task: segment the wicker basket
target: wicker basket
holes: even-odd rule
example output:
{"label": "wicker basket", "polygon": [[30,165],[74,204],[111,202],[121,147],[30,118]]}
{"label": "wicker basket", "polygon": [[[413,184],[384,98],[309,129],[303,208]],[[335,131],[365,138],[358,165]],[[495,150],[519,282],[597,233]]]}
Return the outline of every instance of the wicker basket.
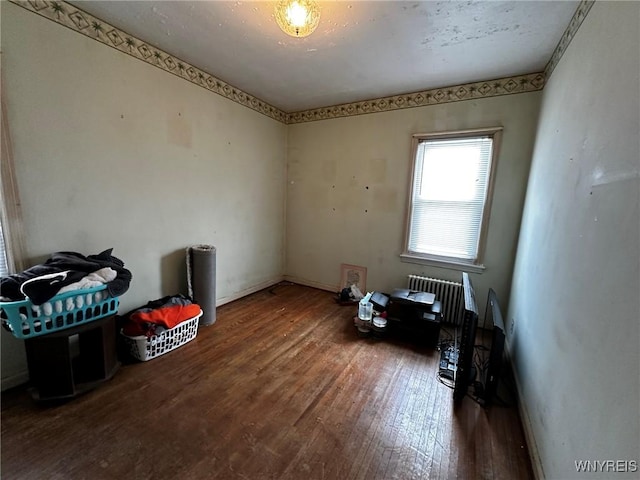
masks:
{"label": "wicker basket", "polygon": [[169,352],[187,343],[197,336],[199,320],[202,315],[202,310],[198,315],[181,323],[159,334],[150,337],[144,336],[128,336],[121,332],[121,335],[128,347],[129,353],[136,359],[142,361],[147,361],[154,358]]}
{"label": "wicker basket", "polygon": [[0,302],[0,312],[3,326],[19,339],[26,339],[51,333],[83,324],[117,313],[119,305],[119,299],[110,295],[105,285],[93,288],[72,291],[55,296],[41,305],[36,306],[29,300],[9,302]]}

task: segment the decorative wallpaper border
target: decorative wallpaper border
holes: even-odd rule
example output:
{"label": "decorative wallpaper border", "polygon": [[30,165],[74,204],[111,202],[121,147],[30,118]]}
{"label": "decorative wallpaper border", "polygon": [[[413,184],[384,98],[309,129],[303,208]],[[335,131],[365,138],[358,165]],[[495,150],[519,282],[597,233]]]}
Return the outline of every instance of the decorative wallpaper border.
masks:
{"label": "decorative wallpaper border", "polygon": [[294,113],[287,115],[287,124],[293,124],[319,120],[395,110],[475,99],[536,91],[540,90],[544,87],[545,81],[544,72],[536,73],[487,81],[477,82],[443,88],[439,88],[412,93],[396,95],[377,99],[326,107]]}
{"label": "decorative wallpaper border", "polygon": [[397,95],[376,99],[309,110],[288,114],[286,124],[301,123],[325,119],[343,117],[429,105],[448,103],[479,98],[483,98],[520,93],[542,90],[550,76],[596,0],[582,0],[577,8],[543,72],[535,73],[513,77],[508,77],[490,81],[485,81],[434,89],[413,93]]}
{"label": "decorative wallpaper border", "polygon": [[208,73],[161,50],[105,22],[62,0],[8,0],[19,6],[147,63],[285,124],[292,124],[381,112],[483,98],[537,91],[542,89],[592,6],[595,0],[582,0],[563,35],[544,71],[536,73],[402,94],[291,113],[287,113],[223,81]]}
{"label": "decorative wallpaper border", "polygon": [[175,57],[103,21],[64,1],[30,0],[9,0],[15,4],[113,48],[129,55],[242,105],[286,124],[286,113],[254,96],[243,91],[194,66]]}
{"label": "decorative wallpaper border", "polygon": [[595,2],[595,0],[582,0],[578,7],[552,55],[544,70],[545,78],[549,79],[553,71],[557,65],[591,8]]}

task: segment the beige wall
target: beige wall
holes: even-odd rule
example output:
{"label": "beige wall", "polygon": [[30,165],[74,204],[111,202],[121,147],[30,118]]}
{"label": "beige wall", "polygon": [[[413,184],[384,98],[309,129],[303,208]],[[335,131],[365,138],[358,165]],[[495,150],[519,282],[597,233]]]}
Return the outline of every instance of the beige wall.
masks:
{"label": "beige wall", "polygon": [[[200,242],[217,246],[217,299],[220,304],[281,279],[283,271],[286,126],[276,121],[137,60],[7,2],[2,2],[2,47],[3,93],[7,105],[27,240],[26,250],[31,263],[38,263],[53,251],[68,250],[91,254],[110,247],[134,274],[130,290],[121,299],[121,311],[163,295],[186,291],[184,248]],[[2,379],[24,372],[21,344],[3,336]]]}
{"label": "beige wall", "polygon": [[[524,416],[539,473],[549,479],[586,478],[585,474],[576,472],[575,461],[584,460],[640,462],[639,380],[640,310],[640,160],[640,74],[639,35],[640,2],[596,2],[545,86],[512,288],[512,303],[507,319],[515,323],[514,333],[508,339],[517,375]],[[610,470],[590,474],[595,478],[638,478],[638,469],[621,473]]]}
{"label": "beige wall", "polygon": [[540,93],[536,92],[321,121],[289,126],[287,196],[287,244],[286,275],[292,280],[334,290],[339,287],[341,262],[367,267],[367,290],[387,291],[405,286],[407,273],[423,274],[460,281],[462,272],[401,262],[411,163],[411,134],[497,126],[505,127],[497,167],[494,198],[488,234],[484,273],[471,275],[482,314],[489,288],[494,288],[506,307],[539,106]]}
{"label": "beige wall", "polygon": [[[411,134],[504,125],[484,273],[472,276],[482,306],[489,286],[497,290],[505,316],[526,425],[538,474],[552,479],[575,476],[575,460],[637,460],[640,431],[638,419],[640,254],[638,136],[639,126],[639,3],[596,2],[542,93],[531,93],[286,126],[5,2],[1,2],[3,96],[7,104],[24,215],[29,261],[38,262],[57,249],[94,253],[110,246],[135,274],[131,289],[121,300],[124,309],[158,296],[184,290],[184,247],[198,242],[218,246],[218,301],[222,303],[279,279],[284,272],[290,279],[328,289],[338,289],[341,262],[367,266],[369,290],[387,290],[403,284],[409,272],[459,280],[460,272],[400,262],[409,179]],[[23,343],[2,332],[2,386],[25,378]],[[534,139],[535,146],[515,270],[513,264]]]}

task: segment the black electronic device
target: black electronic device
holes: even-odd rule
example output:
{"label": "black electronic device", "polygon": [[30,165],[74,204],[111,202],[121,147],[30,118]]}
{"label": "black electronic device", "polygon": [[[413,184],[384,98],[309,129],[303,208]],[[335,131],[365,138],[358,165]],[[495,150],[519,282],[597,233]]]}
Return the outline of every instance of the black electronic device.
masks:
{"label": "black electronic device", "polygon": [[454,373],[457,367],[458,357],[459,350],[453,345],[449,346],[441,350],[441,357],[439,367],[439,377],[452,381],[454,380]]}
{"label": "black electronic device", "polygon": [[383,312],[387,310],[387,305],[389,301],[389,296],[386,295],[380,292],[374,291],[371,296],[370,301],[373,305],[374,310],[378,312]]}
{"label": "black electronic device", "polygon": [[494,290],[490,288],[485,313],[485,325],[490,325],[492,329],[491,338],[491,344],[489,351],[488,365],[484,373],[484,378],[479,379],[483,385],[483,392],[482,394],[485,406],[490,405],[496,393],[502,368],[505,339],[505,335],[504,324],[498,299]]}
{"label": "black electronic device", "polygon": [[433,348],[437,346],[440,333],[441,313],[442,307],[441,302],[435,299],[435,294],[428,292],[416,291],[408,289],[397,288],[391,293],[387,311],[390,329],[404,331],[414,338],[419,339],[427,346]]}
{"label": "black electronic device", "polygon": [[458,363],[454,375],[454,386],[453,399],[457,402],[466,396],[467,390],[469,386],[475,379],[476,371],[473,365],[473,361],[476,332],[478,321],[478,312],[474,289],[470,279],[467,273],[463,272],[463,281],[464,303],[463,319],[458,342]]}

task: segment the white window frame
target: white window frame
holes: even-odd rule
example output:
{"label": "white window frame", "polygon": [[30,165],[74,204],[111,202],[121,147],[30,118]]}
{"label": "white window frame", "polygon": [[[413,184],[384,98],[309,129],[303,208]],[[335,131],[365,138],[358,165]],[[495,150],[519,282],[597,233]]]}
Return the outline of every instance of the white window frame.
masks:
{"label": "white window frame", "polygon": [[0,175],[0,222],[2,222],[2,231],[3,241],[1,246],[9,273],[15,273],[25,269],[25,239],[21,208],[13,158],[13,151],[8,123],[7,110],[3,96],[0,94],[0,127],[0,146],[1,150]]}
{"label": "white window frame", "polygon": [[[497,170],[498,154],[503,127],[486,128],[432,133],[421,133],[412,135],[412,166],[409,181],[409,192],[407,204],[407,212],[403,251],[400,257],[403,262],[414,263],[466,271],[477,273],[481,273],[485,270],[484,259],[492,200],[495,175]],[[409,249],[409,242],[412,223],[414,206],[413,205],[415,178],[418,168],[418,161],[417,156],[419,144],[427,140],[433,140],[474,138],[475,137],[492,137],[492,144],[491,161],[482,215],[476,258],[471,260],[461,258],[414,252]]]}

